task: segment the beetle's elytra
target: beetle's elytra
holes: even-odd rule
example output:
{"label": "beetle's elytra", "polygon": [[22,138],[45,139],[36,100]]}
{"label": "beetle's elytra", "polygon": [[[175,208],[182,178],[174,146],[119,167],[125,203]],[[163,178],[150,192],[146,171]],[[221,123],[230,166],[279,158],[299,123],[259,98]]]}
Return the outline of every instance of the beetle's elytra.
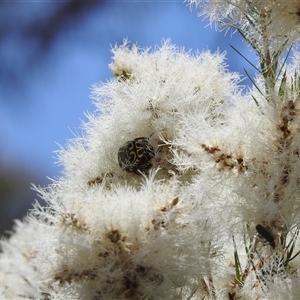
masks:
{"label": "beetle's elytra", "polygon": [[130,141],[126,142],[124,146],[120,147],[118,153],[118,160],[120,167],[124,170],[128,172],[132,172],[140,175],[140,172],[145,173],[148,169],[152,167],[151,160],[155,155],[155,152],[153,147],[149,142],[148,138],[144,137],[140,137]]}
{"label": "beetle's elytra", "polygon": [[275,241],[274,237],[270,231],[268,230],[263,226],[259,224],[257,226],[256,224],[256,229],[259,234],[265,239],[269,242],[272,247],[275,248]]}

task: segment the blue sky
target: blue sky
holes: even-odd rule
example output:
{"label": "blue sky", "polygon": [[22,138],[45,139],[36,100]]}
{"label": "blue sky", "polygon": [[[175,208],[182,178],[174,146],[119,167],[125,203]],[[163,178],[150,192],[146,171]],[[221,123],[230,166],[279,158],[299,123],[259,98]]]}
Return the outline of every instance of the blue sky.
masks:
{"label": "blue sky", "polygon": [[[201,50],[211,49],[213,51],[227,52],[229,69],[239,72],[244,75],[243,65],[250,71],[254,71],[228,44],[233,45],[253,60],[254,56],[242,42],[238,34],[217,32],[204,21],[197,16],[198,11],[192,10],[184,3],[180,1],[110,1],[106,5],[100,6],[74,24],[70,24],[68,29],[55,40],[51,49],[43,57],[39,63],[28,69],[22,76],[24,80],[20,85],[0,85],[0,144],[0,162],[7,167],[11,165],[31,170],[38,176],[37,184],[47,183],[47,176],[52,178],[58,176],[61,169],[56,163],[54,151],[59,148],[57,144],[65,145],[67,140],[73,137],[75,132],[80,132],[80,126],[81,120],[85,120],[84,112],[92,112],[94,108],[89,97],[91,85],[100,81],[104,82],[113,76],[107,66],[111,61],[110,49],[112,45],[121,44],[124,37],[142,47],[153,47],[161,44],[162,39],[170,38],[171,42],[186,49]],[[25,46],[19,37],[12,35],[4,41],[0,47],[0,54],[6,63],[17,66],[23,64],[22,55],[26,55],[34,49],[35,45]],[[48,2],[34,1],[15,3],[14,9],[21,8],[22,16],[28,18],[39,19],[52,11],[59,2]],[[250,83],[246,80],[244,84]]]}

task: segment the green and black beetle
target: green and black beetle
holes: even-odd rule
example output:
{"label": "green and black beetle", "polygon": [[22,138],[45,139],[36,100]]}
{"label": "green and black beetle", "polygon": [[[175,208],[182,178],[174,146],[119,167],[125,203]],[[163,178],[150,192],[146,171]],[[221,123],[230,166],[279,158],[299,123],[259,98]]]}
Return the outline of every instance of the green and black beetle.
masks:
{"label": "green and black beetle", "polygon": [[133,140],[126,142],[124,146],[120,147],[118,153],[118,160],[120,167],[124,170],[128,172],[132,172],[140,175],[140,174],[145,172],[152,167],[151,160],[155,155],[155,151],[153,147],[149,142],[149,139],[145,137],[140,137]]}

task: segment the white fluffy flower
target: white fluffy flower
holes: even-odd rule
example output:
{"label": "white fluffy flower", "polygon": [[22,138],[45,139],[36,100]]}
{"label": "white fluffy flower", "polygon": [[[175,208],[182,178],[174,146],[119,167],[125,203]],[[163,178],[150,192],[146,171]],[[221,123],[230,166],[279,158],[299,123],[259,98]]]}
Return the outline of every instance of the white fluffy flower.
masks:
{"label": "white fluffy flower", "polygon": [[[183,299],[199,296],[202,291],[224,294],[210,286],[211,276],[222,273],[220,262],[223,253],[220,249],[221,244],[228,238],[219,222],[214,222],[217,216],[211,211],[212,201],[222,195],[222,188],[209,192],[216,174],[202,176],[202,169],[213,166],[209,157],[202,158],[204,152],[200,142],[211,140],[226,123],[225,112],[231,104],[241,97],[237,85],[240,77],[225,70],[223,54],[205,52],[193,54],[179,50],[168,42],[153,51],[140,49],[134,46],[130,50],[126,41],[122,46],[113,48],[114,59],[111,68],[117,78],[107,83],[93,86],[93,96],[98,112],[88,116],[89,120],[84,126],[85,134],[73,140],[66,150],[59,151],[59,157],[65,168],[63,176],[45,189],[37,188],[40,195],[48,204],[47,208],[36,206],[29,219],[32,224],[44,233],[38,236],[31,245],[35,254],[27,264],[38,276],[42,291],[51,299]],[[146,169],[129,172],[121,169],[118,160],[118,151],[127,141],[143,140],[152,145],[155,155]],[[177,144],[186,129],[188,139],[183,146]],[[186,127],[194,126],[192,136]],[[10,272],[17,273],[17,266]],[[32,295],[24,291],[24,297]],[[197,147],[192,151],[187,147]],[[125,161],[129,166],[133,162]]]}
{"label": "white fluffy flower", "polygon": [[[267,287],[273,287],[276,280],[284,279],[286,292],[296,292],[298,258],[290,260],[299,247],[297,242],[300,204],[299,199],[299,150],[300,146],[298,94],[290,89],[292,79],[288,80],[285,90],[286,98],[278,94],[279,101],[268,102],[258,91],[243,95],[238,85],[239,76],[226,70],[223,54],[206,52],[200,53],[185,52],[167,42],[154,50],[129,47],[126,40],[122,46],[113,48],[113,61],[110,66],[116,78],[107,83],[94,85],[92,94],[97,110],[95,114],[90,114],[84,128],[84,134],[70,142],[67,148],[59,151],[59,158],[64,166],[64,175],[47,188],[36,188],[40,195],[49,205],[44,209],[37,204],[25,223],[11,240],[3,243],[1,296],[11,299],[20,295],[25,298],[45,296],[49,299],[201,299],[237,299],[240,295],[247,299],[269,297],[274,300],[275,292],[268,292]],[[15,291],[6,283],[11,278],[19,284]],[[293,74],[297,68],[293,66],[288,68],[287,74]],[[23,249],[33,254],[24,260]],[[29,235],[16,243],[22,233]],[[24,273],[18,271],[21,265]],[[257,88],[261,85],[257,78]]]}
{"label": "white fluffy flower", "polygon": [[35,227],[35,225],[28,222],[15,221],[14,233],[10,239],[1,241],[1,246],[2,252],[0,256],[1,271],[0,272],[0,299],[39,299],[42,297],[43,285],[36,269],[32,267],[31,262],[33,258],[36,254],[34,249],[37,241],[43,237],[44,232],[42,226]]}
{"label": "white fluffy flower", "polygon": [[217,1],[195,0],[189,0],[186,2],[201,9],[199,15],[203,15],[209,19],[211,23],[215,23],[219,27],[228,26],[236,29],[243,33],[244,37],[253,42],[253,46],[261,52],[265,51],[266,43],[272,45],[274,52],[281,51],[290,46],[299,39],[300,25],[300,0],[287,1],[279,0],[269,0],[265,1],[255,0],[248,1],[240,0],[227,0]]}

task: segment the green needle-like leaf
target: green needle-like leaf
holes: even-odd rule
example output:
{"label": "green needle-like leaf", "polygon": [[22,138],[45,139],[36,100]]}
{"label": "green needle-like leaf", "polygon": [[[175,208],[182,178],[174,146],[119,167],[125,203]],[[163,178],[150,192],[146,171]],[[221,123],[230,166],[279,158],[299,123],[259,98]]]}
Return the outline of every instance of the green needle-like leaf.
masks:
{"label": "green needle-like leaf", "polygon": [[282,78],[279,89],[279,96],[281,97],[282,101],[284,101],[284,97],[286,88],[286,78],[287,80],[286,73],[286,69],[285,71]]}
{"label": "green needle-like leaf", "polygon": [[254,68],[261,74],[262,74],[261,71],[262,70],[260,70],[248,59],[239,51],[232,45],[230,44],[231,47],[242,57]]}

